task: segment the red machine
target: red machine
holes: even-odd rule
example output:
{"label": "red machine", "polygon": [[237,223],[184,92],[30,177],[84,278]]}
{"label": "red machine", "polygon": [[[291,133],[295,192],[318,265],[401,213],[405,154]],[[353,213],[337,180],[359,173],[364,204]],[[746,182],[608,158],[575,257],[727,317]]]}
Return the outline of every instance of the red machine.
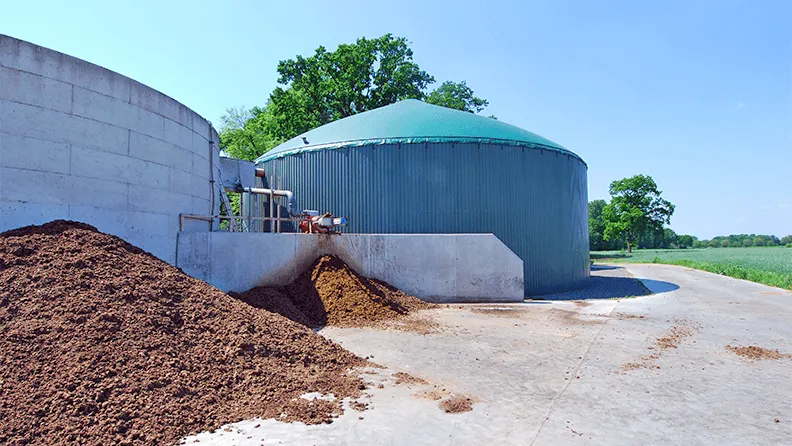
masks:
{"label": "red machine", "polygon": [[302,233],[313,234],[341,234],[336,228],[347,224],[347,219],[344,217],[335,217],[329,212],[321,216],[319,216],[317,211],[306,210],[302,213],[300,222],[298,226]]}

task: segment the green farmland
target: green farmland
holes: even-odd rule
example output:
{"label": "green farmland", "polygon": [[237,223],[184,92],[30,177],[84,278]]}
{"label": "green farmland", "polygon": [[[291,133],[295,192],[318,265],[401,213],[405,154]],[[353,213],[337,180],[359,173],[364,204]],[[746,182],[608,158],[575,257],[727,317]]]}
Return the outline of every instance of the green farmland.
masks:
{"label": "green farmland", "polygon": [[680,265],[787,289],[792,289],[792,249],[780,247],[776,248],[719,248],[697,249],[647,250],[636,250],[631,254],[621,251],[606,251],[592,252],[591,257],[595,262],[608,263],[658,263]]}

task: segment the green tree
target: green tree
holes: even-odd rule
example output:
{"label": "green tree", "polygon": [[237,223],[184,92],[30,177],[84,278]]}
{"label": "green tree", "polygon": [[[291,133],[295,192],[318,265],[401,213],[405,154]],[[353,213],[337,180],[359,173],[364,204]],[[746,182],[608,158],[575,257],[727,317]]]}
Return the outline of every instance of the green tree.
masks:
{"label": "green tree", "polygon": [[678,238],[678,245],[680,249],[684,249],[693,247],[696,238],[690,235],[679,235]]}
{"label": "green tree", "polygon": [[374,39],[359,38],[354,44],[342,44],[334,51],[327,51],[322,45],[309,57],[298,56],[294,59],[282,61],[278,64],[279,84],[271,94],[268,108],[273,114],[275,127],[274,136],[285,140],[332,121],[393,103],[405,99],[425,99],[424,89],[435,81],[433,77],[421,69],[413,60],[413,53],[404,38],[388,34]]}
{"label": "green tree", "polygon": [[637,238],[649,231],[661,231],[664,224],[669,223],[675,207],[672,203],[662,198],[661,193],[651,176],[643,175],[638,175],[612,182],[609,189],[612,200],[603,210],[603,218],[606,223],[604,238],[608,240],[623,238],[627,246],[628,252],[631,252]]}
{"label": "green tree", "polygon": [[219,131],[220,141],[220,147],[228,156],[252,161],[284,140],[273,137],[273,117],[267,108],[255,107],[249,110],[241,107],[227,109],[225,114],[221,118],[221,123]]}
{"label": "green tree", "polygon": [[786,245],[792,243],[792,235],[788,235],[783,237],[780,239],[780,244],[782,245]]}
{"label": "green tree", "polygon": [[672,229],[668,228],[664,228],[662,234],[662,248],[668,249],[673,248],[679,248],[679,236]]}
{"label": "green tree", "polygon": [[478,113],[488,106],[488,101],[474,96],[473,90],[467,86],[465,81],[457,83],[450,81],[446,81],[428,95],[425,101],[428,103],[445,107],[473,113]]}
{"label": "green tree", "polygon": [[[281,61],[277,67],[279,85],[273,90],[265,107],[250,109],[229,109],[222,119],[221,146],[229,155],[246,159],[255,159],[279,143],[332,121],[393,103],[405,99],[427,99],[426,89],[435,79],[419,67],[413,60],[413,53],[405,39],[388,34],[374,39],[361,38],[351,44],[342,44],[333,52],[320,46],[310,57],[297,56],[293,59]],[[473,96],[473,91],[464,83],[446,82],[430,95],[441,105],[477,112],[488,104],[486,100]]]}
{"label": "green tree", "polygon": [[761,247],[766,245],[767,243],[765,238],[761,237],[756,237],[753,242],[754,246]]}
{"label": "green tree", "polygon": [[590,240],[590,250],[597,251],[606,249],[604,243],[603,235],[605,228],[605,224],[602,218],[602,210],[607,205],[606,201],[601,199],[589,202],[588,207],[588,217]]}

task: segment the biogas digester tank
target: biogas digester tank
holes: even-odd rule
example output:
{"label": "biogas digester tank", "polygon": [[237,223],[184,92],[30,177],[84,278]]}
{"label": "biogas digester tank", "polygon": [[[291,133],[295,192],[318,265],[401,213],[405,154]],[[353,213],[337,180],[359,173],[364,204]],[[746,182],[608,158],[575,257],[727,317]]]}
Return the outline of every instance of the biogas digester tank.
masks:
{"label": "biogas digester tank", "polygon": [[[589,276],[589,236],[587,218],[587,165],[579,156],[540,136],[497,120],[412,100],[407,100],[332,122],[291,139],[262,156],[256,162],[271,178],[280,177],[281,188],[292,190],[301,208],[327,211],[350,218],[346,233],[492,233],[524,260],[525,295],[529,296],[562,291],[582,287]],[[484,254],[480,261],[488,262]]]}

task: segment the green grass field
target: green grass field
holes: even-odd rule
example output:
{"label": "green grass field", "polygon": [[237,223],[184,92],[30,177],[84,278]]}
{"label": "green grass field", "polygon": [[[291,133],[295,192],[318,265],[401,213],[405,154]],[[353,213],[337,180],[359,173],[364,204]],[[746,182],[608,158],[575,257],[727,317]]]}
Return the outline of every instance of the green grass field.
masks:
{"label": "green grass field", "polygon": [[787,289],[792,289],[792,249],[788,248],[778,247],[776,248],[721,248],[670,250],[636,250],[631,254],[621,251],[606,251],[592,252],[591,257],[595,262],[610,263],[658,263],[680,265]]}

